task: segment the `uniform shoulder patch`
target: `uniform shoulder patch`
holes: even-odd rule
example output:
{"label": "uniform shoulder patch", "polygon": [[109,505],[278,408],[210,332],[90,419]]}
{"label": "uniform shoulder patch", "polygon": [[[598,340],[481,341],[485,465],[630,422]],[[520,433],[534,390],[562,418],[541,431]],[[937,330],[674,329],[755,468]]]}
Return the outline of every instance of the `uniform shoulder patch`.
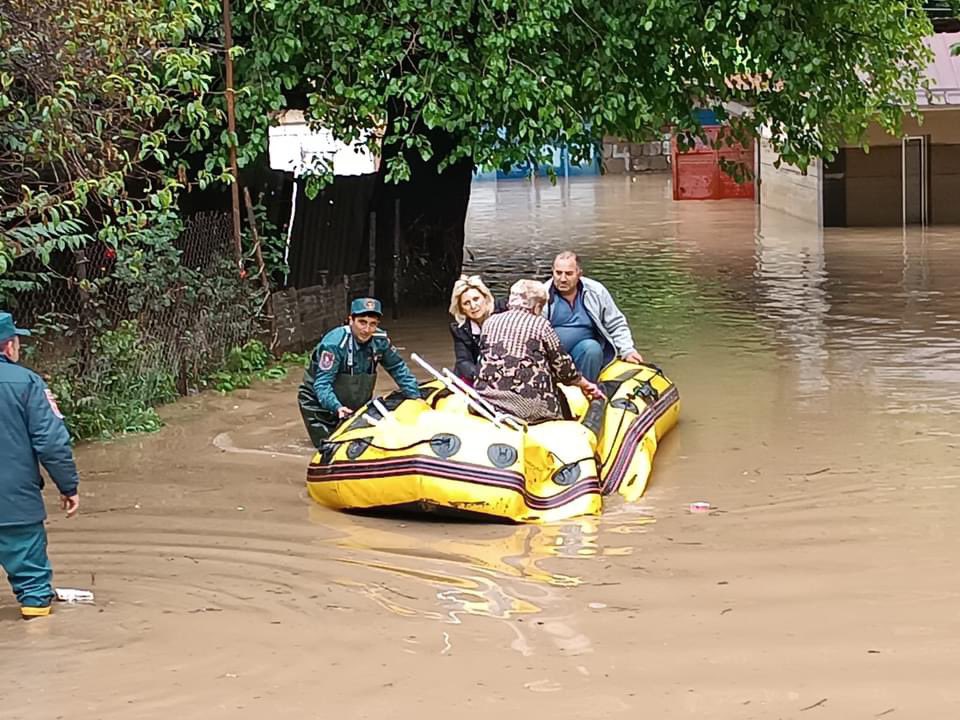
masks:
{"label": "uniform shoulder patch", "polygon": [[56,417],[60,419],[65,419],[59,408],[54,394],[49,388],[45,388],[44,392],[47,400],[52,410]]}
{"label": "uniform shoulder patch", "polygon": [[329,371],[334,367],[335,361],[335,356],[333,352],[326,350],[321,352],[318,364],[319,369],[323,371]]}

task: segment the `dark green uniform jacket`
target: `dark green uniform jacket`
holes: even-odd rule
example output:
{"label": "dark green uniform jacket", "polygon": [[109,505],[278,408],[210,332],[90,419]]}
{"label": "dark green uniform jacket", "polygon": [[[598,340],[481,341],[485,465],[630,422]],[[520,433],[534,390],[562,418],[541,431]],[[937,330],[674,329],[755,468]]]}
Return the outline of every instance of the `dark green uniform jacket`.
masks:
{"label": "dark green uniform jacket", "polygon": [[358,342],[348,326],[341,326],[327,333],[314,350],[298,393],[298,399],[305,426],[316,446],[340,424],[336,413],[343,405],[355,411],[373,397],[377,366],[381,365],[390,373],[405,396],[412,399],[420,397],[418,382],[383,330],[378,330],[367,344]]}

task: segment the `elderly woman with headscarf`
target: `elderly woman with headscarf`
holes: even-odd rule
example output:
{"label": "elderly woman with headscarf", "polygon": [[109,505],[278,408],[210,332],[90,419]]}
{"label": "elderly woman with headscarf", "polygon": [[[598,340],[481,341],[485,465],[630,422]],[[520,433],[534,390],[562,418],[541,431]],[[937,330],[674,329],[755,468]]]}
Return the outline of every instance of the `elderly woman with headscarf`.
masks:
{"label": "elderly woman with headscarf", "polygon": [[455,321],[450,327],[454,343],[455,371],[459,378],[472,385],[477,375],[480,350],[479,344],[482,325],[495,310],[495,301],[490,291],[479,276],[461,275],[453,289],[449,311]]}
{"label": "elderly woman with headscarf", "polygon": [[590,400],[604,397],[598,386],[584,377],[577,369],[570,355],[562,349],[558,335],[541,312],[547,300],[547,291],[542,283],[532,280],[519,280],[511,288],[506,311],[491,317],[482,325],[480,343],[480,365],[475,388],[481,396],[502,411],[529,422],[563,419],[559,384],[578,386]]}

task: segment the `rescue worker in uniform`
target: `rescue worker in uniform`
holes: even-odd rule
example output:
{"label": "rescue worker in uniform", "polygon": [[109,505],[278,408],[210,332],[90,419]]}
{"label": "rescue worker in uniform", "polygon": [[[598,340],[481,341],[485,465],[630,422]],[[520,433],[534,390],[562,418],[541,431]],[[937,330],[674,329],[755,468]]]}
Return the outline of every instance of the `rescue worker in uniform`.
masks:
{"label": "rescue worker in uniform", "polygon": [[28,619],[50,615],[53,596],[52,571],[47,554],[47,539],[44,523],[46,515],[42,494],[44,482],[38,465],[43,465],[60,492],[62,507],[70,518],[79,509],[78,476],[67,429],[51,392],[39,375],[19,365],[21,336],[29,335],[29,331],[17,328],[10,313],[0,312],[0,459],[0,562],[21,607],[21,617]]}
{"label": "rescue worker in uniform", "polygon": [[315,349],[298,393],[298,401],[306,429],[316,448],[331,434],[342,421],[372,399],[378,366],[382,365],[397,383],[404,396],[411,399],[421,398],[417,380],[387,336],[379,327],[382,316],[382,308],[379,300],[372,298],[357,298],[352,303],[348,323],[327,333]]}

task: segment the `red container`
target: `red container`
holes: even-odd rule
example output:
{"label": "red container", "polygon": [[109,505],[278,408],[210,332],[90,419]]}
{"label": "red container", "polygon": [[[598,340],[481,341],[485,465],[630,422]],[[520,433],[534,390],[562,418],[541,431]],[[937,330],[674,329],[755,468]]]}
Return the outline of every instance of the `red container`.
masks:
{"label": "red container", "polygon": [[754,198],[754,183],[751,178],[740,184],[720,168],[720,160],[741,163],[752,175],[754,168],[754,147],[740,145],[717,147],[716,140],[723,126],[705,126],[708,142],[704,143],[698,140],[695,147],[685,152],[680,152],[676,137],[672,141],[671,153],[673,180],[673,200],[695,200],[741,198]]}

